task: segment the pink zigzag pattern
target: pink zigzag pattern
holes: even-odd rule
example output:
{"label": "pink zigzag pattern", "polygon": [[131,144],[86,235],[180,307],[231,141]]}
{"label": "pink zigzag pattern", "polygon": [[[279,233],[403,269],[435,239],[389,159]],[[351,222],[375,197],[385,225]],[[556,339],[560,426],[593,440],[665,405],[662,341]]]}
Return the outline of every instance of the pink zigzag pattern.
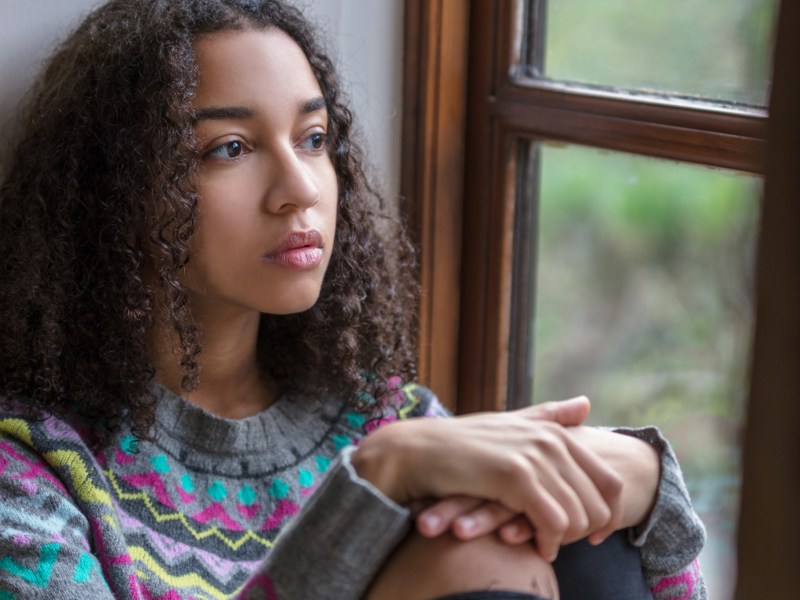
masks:
{"label": "pink zigzag pattern", "polygon": [[142,473],[138,474],[121,476],[122,479],[139,490],[143,487],[151,487],[156,496],[156,498],[162,505],[166,506],[172,510],[176,509],[171,499],[161,478],[155,473]]}
{"label": "pink zigzag pattern", "polygon": [[131,574],[129,577],[128,581],[130,596],[135,600],[142,600],[141,588],[135,575]]}
{"label": "pink zigzag pattern", "polygon": [[[30,467],[26,472],[11,476],[14,478],[25,479],[33,479],[40,477],[50,482],[58,488],[64,495],[68,494],[67,489],[61,481],[48,472],[48,465],[41,461],[30,461],[15,451],[11,445],[5,442],[0,442],[0,449],[10,457]],[[6,460],[1,466],[0,471],[0,476],[11,461]]]}
{"label": "pink zigzag pattern", "polygon": [[261,592],[256,598],[264,598],[264,594],[266,594],[265,600],[279,600],[272,581],[267,575],[259,574],[252,578],[238,596],[242,600],[247,600],[252,592]]}
{"label": "pink zigzag pattern", "polygon": [[241,569],[247,572],[254,572],[263,560],[234,562],[206,551],[199,547],[193,547],[149,529],[140,521],[119,508],[118,513],[123,527],[128,530],[143,530],[148,532],[151,548],[155,549],[164,558],[171,562],[184,556],[192,555],[201,560],[207,569],[218,578],[223,578],[229,575],[233,569]]}
{"label": "pink zigzag pattern", "polygon": [[[166,592],[162,595],[157,597],[152,595],[147,589],[146,587],[141,587],[142,595],[143,600],[182,600],[182,599],[176,590],[170,590]],[[188,599],[192,600],[192,598]]]}
{"label": "pink zigzag pattern", "polygon": [[[660,600],[689,600],[692,595],[696,581],[696,575],[698,568],[696,559],[687,570],[675,576],[666,577],[660,580],[656,585],[651,588],[653,595]],[[678,588],[684,586],[683,592],[679,595],[668,595],[670,596],[660,595],[666,590],[673,588]]]}
{"label": "pink zigzag pattern", "polygon": [[383,417],[367,421],[364,425],[365,434],[369,434],[385,425],[393,422],[397,420],[397,417],[393,415]]}
{"label": "pink zigzag pattern", "polygon": [[293,516],[299,512],[300,508],[298,505],[286,500],[281,500],[274,511],[269,515],[260,529],[260,531],[267,531],[278,528],[286,518]]}
{"label": "pink zigzag pattern", "polygon": [[117,464],[122,465],[126,465],[131,464],[136,462],[135,458],[124,453],[119,448],[115,448],[115,460]]}
{"label": "pink zigzag pattern", "polygon": [[97,555],[103,569],[104,574],[108,580],[111,580],[110,573],[110,567],[118,565],[129,565],[133,564],[132,558],[126,553],[112,556],[106,550],[102,534],[100,523],[95,519],[90,519],[95,544],[97,551]]}
{"label": "pink zigzag pattern", "polygon": [[190,504],[196,499],[196,495],[187,492],[183,490],[180,484],[177,484],[175,487],[177,492],[184,504]]}
{"label": "pink zigzag pattern", "polygon": [[210,521],[215,519],[221,523],[226,529],[233,531],[244,531],[244,528],[231,518],[220,503],[215,502],[205,509],[191,516],[191,518],[205,525]]}
{"label": "pink zigzag pattern", "polygon": [[249,506],[245,505],[237,505],[236,508],[245,519],[252,519],[257,515],[261,508],[260,504],[257,503]]}

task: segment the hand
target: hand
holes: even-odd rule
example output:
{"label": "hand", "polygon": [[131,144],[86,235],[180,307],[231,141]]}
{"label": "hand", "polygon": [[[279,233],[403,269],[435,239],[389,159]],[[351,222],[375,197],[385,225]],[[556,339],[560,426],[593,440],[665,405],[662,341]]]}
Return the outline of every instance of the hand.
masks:
{"label": "hand", "polygon": [[[544,557],[553,560],[562,541],[578,539],[591,524],[594,529],[619,520],[621,484],[620,476],[593,452],[572,437],[561,424],[541,420],[541,414],[556,410],[552,404],[535,406],[512,412],[471,415],[444,420],[412,420],[393,423],[365,438],[352,458],[356,471],[400,504],[407,504],[414,500],[464,495],[496,502],[516,514],[520,514],[536,526],[536,544]],[[563,411],[572,415],[572,422],[582,422],[589,410],[587,399],[578,399],[564,404]]]}
{"label": "hand", "polygon": [[574,427],[569,429],[571,435],[594,451],[613,469],[622,476],[621,505],[620,519],[617,523],[612,520],[606,528],[591,535],[588,540],[592,543],[599,543],[618,529],[637,526],[646,520],[656,502],[659,484],[661,479],[661,461],[659,453],[651,444],[631,436],[590,427]]}
{"label": "hand", "polygon": [[[417,503],[412,509],[417,529],[424,537],[436,537],[447,531],[451,531],[455,538],[466,541],[496,531],[501,540],[509,544],[519,544],[531,541],[536,531],[523,515],[517,514],[499,504],[465,496],[456,496],[432,502]],[[568,400],[535,405],[531,410],[537,418],[558,423],[564,426],[579,426],[587,419],[590,409],[588,399],[582,396]]]}
{"label": "hand", "polygon": [[411,509],[417,529],[422,536],[434,538],[449,530],[458,540],[467,541],[494,532],[507,544],[514,545],[531,541],[535,536],[535,530],[524,515],[515,513],[499,504],[465,496],[455,496]]}
{"label": "hand", "polygon": [[[590,525],[584,536],[593,544],[602,543],[615,529],[635,526],[644,521],[654,504],[660,476],[660,462],[658,454],[651,445],[635,438],[606,431],[582,427],[570,429],[570,433],[596,449],[602,458],[607,461],[622,475],[623,482],[621,522],[610,522],[604,529],[594,530]],[[498,504],[464,496],[458,496],[418,505],[413,512],[418,531],[426,537],[435,537],[450,530],[457,539],[468,540],[496,531],[501,540],[512,545],[530,541],[535,536],[535,529],[524,517]]]}

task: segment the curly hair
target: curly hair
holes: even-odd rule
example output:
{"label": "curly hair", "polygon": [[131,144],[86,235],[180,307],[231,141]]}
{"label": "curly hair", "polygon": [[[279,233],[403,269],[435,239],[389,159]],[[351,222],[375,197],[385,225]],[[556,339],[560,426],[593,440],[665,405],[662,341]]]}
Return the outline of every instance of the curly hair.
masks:
{"label": "curly hair", "polygon": [[[155,371],[150,359],[148,335],[159,310],[177,334],[182,352],[183,388],[189,391],[197,384],[201,334],[178,274],[191,258],[188,243],[194,231],[198,199],[195,181],[199,156],[194,133],[193,95],[198,77],[192,43],[201,35],[222,30],[279,28],[293,38],[305,54],[321,87],[329,115],[329,149],[339,186],[335,245],[318,302],[309,311],[287,316],[262,315],[258,353],[261,364],[284,391],[299,388],[341,394],[358,409],[365,410],[386,392],[390,377],[415,378],[416,287],[413,249],[399,220],[387,217],[380,196],[368,182],[363,154],[352,135],[352,115],[345,105],[331,60],[324,53],[311,26],[297,9],[274,0],[113,0],[93,12],[56,51],[35,84],[3,162],[0,211],[0,393],[22,399],[38,412],[78,411],[101,431],[115,431],[123,422],[144,433],[152,427],[155,398],[150,390]],[[141,272],[149,265],[155,266],[157,284],[149,284]]]}

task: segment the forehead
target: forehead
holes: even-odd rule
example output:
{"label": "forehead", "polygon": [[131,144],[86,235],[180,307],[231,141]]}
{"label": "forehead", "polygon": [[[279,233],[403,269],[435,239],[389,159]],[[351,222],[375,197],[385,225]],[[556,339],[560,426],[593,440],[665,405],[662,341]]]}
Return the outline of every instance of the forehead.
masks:
{"label": "forehead", "polygon": [[262,30],[221,31],[202,36],[194,43],[198,72],[198,79],[194,102],[197,107],[235,105],[257,106],[267,103],[273,105],[285,102],[293,104],[321,95],[320,87],[308,61],[299,45],[286,33],[276,27]]}

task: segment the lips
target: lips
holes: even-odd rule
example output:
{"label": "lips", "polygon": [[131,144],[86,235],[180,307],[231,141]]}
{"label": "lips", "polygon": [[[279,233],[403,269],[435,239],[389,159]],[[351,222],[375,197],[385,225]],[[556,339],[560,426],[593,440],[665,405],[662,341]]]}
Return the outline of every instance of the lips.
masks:
{"label": "lips", "polygon": [[279,244],[270,250],[264,255],[263,260],[268,263],[292,269],[312,269],[321,263],[324,256],[322,237],[317,230],[291,232],[282,239]]}

